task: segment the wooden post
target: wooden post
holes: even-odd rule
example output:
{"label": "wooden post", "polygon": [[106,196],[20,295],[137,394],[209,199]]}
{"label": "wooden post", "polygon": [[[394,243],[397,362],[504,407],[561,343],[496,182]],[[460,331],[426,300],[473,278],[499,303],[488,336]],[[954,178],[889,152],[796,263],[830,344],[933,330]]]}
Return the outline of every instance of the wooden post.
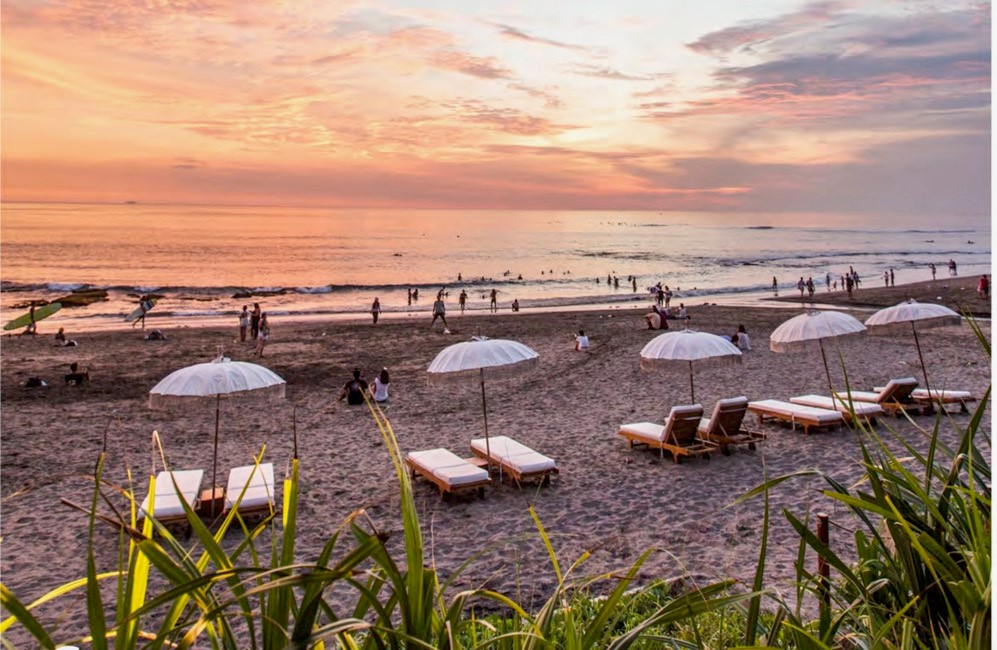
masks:
{"label": "wooden post", "polygon": [[[826,611],[830,604],[829,594],[830,578],[830,565],[820,554],[818,557],[818,589],[820,594],[821,608]],[[826,546],[829,546],[829,516],[825,513],[817,513],[817,534],[818,540]]]}

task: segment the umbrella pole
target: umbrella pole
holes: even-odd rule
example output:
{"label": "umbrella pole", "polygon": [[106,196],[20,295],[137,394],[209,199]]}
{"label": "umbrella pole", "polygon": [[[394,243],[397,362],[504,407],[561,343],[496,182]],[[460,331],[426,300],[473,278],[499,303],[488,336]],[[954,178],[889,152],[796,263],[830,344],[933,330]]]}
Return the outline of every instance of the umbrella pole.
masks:
{"label": "umbrella pole", "polygon": [[214,518],[215,497],[215,488],[217,484],[216,480],[217,468],[217,456],[219,433],[220,409],[220,400],[221,394],[216,395],[216,420],[214,436],[213,467],[212,471],[211,502],[210,515]]}
{"label": "umbrella pole", "polygon": [[826,354],[823,346],[822,339],[818,339],[820,349],[825,370],[828,388],[829,388],[829,392],[832,397],[832,399],[834,395],[834,391],[830,377],[828,363],[826,358]]}
{"label": "umbrella pole", "polygon": [[693,378],[693,364],[691,360],[689,362],[689,370],[690,384],[691,398],[693,405],[695,402],[695,398]]}
{"label": "umbrella pole", "polygon": [[923,358],[922,351],[919,343],[919,339],[914,321],[911,321],[911,324],[917,351],[918,351],[919,358],[925,383],[925,387],[928,397],[928,402],[927,413],[930,413],[934,411],[934,402],[930,393],[930,387],[928,381],[928,377],[925,364]]}
{"label": "umbrella pole", "polygon": [[[485,437],[486,445],[486,452],[489,472],[491,465],[490,445],[487,418],[487,410],[485,386],[485,382],[483,368],[479,368],[482,399]],[[501,465],[500,468],[500,481],[501,479]]]}

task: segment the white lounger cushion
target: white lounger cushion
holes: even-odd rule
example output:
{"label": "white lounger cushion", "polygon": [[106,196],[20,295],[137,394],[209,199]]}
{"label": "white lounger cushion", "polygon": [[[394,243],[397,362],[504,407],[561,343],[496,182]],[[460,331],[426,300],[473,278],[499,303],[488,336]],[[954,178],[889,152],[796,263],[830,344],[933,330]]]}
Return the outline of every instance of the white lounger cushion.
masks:
{"label": "white lounger cushion", "polygon": [[711,431],[722,409],[726,409],[731,410],[738,407],[746,409],[748,405],[748,399],[744,396],[724,399],[719,400],[712,411],[710,418],[702,418],[698,426],[698,431],[703,432],[707,432]]}
{"label": "white lounger cushion", "polygon": [[621,425],[620,431],[628,433],[637,437],[641,437],[663,443],[666,430],[673,419],[678,416],[701,416],[704,408],[699,404],[694,405],[684,405],[672,407],[667,420],[664,425],[660,425],[648,422],[634,423]]}
{"label": "white lounger cushion", "polygon": [[748,407],[769,412],[778,413],[788,418],[803,417],[824,424],[839,423],[843,421],[843,416],[839,411],[803,405],[777,400],[770,399],[750,402]]}
{"label": "white lounger cushion", "polygon": [[472,440],[471,444],[472,448],[485,455],[490,448],[491,458],[516,469],[520,474],[530,474],[552,469],[556,467],[555,461],[516,441],[504,436],[490,437],[487,446],[484,438]]}
{"label": "white lounger cushion", "polygon": [[[159,473],[156,479],[155,500],[153,506],[153,513],[156,518],[171,518],[184,516],[184,510],[181,502],[177,495],[174,479],[184,499],[193,508],[197,498],[204,471],[199,469],[168,472],[164,471]],[[149,499],[148,494],[140,506],[140,517],[146,516]]]}
{"label": "white lounger cushion", "polygon": [[840,392],[841,397],[847,399],[847,396],[850,395],[853,401],[873,403],[877,403],[881,400],[883,393],[882,391],[877,392],[852,390],[848,394],[844,391]]}
{"label": "white lounger cushion", "polygon": [[469,463],[447,449],[439,448],[430,450],[410,452],[407,457],[414,463],[449,485],[454,486],[477,482],[487,481],[489,477],[488,472]]}
{"label": "white lounger cushion", "polygon": [[665,426],[649,422],[640,422],[621,425],[620,430],[636,437],[643,438],[660,442],[663,440]]}
{"label": "white lounger cushion", "polygon": [[[931,392],[932,399],[944,401],[956,401],[972,399],[972,395],[969,391],[949,390],[938,390],[932,389]],[[914,390],[911,395],[913,399],[924,400],[928,399],[928,390],[921,388]],[[873,390],[881,390],[879,387]]]}
{"label": "white lounger cushion", "polygon": [[855,415],[865,417],[873,417],[883,414],[883,409],[878,404],[859,401],[854,401],[849,405],[846,399],[833,399],[829,396],[815,395],[811,394],[791,398],[790,402],[824,409],[837,410],[845,414],[850,414],[853,410]]}
{"label": "white lounger cushion", "polygon": [[225,509],[233,508],[242,493],[242,498],[239,504],[239,508],[252,508],[264,506],[274,503],[274,469],[272,463],[264,463],[257,467],[252,465],[233,468],[230,472],[225,494]]}

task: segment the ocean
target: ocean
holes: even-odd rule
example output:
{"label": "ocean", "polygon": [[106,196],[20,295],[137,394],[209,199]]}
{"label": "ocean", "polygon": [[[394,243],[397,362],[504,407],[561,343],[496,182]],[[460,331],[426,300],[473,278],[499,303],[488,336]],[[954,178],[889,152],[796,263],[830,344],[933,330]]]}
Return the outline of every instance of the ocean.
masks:
{"label": "ocean", "polygon": [[[569,211],[354,210],[304,208],[4,203],[0,223],[0,318],[4,323],[24,312],[31,299],[51,301],[75,289],[106,288],[108,300],[63,310],[47,320],[42,332],[64,325],[72,331],[127,327],[121,319],[136,307],[139,295],[152,292],[164,295],[148,318],[150,326],[232,321],[243,305],[259,302],[275,325],[280,319],[347,318],[365,313],[376,296],[386,313],[427,312],[438,290],[446,290],[448,310],[456,310],[459,291],[467,290],[469,310],[487,310],[489,293],[494,287],[502,311],[516,298],[523,309],[572,308],[650,300],[648,288],[660,282],[674,291],[673,304],[746,299],[770,294],[774,276],[783,291],[794,291],[799,276],[812,277],[822,292],[826,272],[837,278],[853,266],[865,283],[880,285],[884,271],[893,267],[898,284],[930,279],[929,262],[937,265],[939,277],[946,277],[948,259],[956,260],[960,276],[991,272],[990,216],[986,215],[879,216],[830,214]],[[408,289],[418,289],[418,300],[408,305]]]}

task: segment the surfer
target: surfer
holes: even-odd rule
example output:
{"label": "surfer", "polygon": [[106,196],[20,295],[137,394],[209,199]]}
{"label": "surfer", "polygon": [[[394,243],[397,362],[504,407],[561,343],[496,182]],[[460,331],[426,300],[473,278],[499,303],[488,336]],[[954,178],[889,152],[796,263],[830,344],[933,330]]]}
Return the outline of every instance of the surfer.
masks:
{"label": "surfer", "polygon": [[36,333],[35,305],[35,301],[31,301],[29,313],[30,320],[27,326],[22,334],[28,334],[35,335]]}
{"label": "surfer", "polygon": [[152,308],[153,304],[146,295],[139,300],[140,316],[133,323],[133,329],[141,321],[143,331],[145,328],[145,321],[146,313]]}

